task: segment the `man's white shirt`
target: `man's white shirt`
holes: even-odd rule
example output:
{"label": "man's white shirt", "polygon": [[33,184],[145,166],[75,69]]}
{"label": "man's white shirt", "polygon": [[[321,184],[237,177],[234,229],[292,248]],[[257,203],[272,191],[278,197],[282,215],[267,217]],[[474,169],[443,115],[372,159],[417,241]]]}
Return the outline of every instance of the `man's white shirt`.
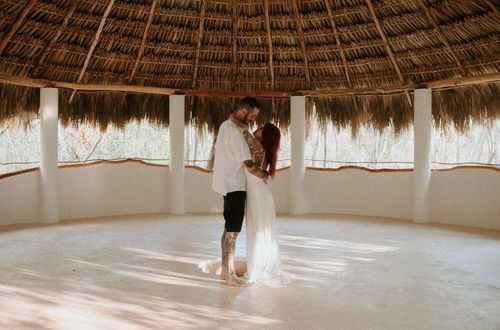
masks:
{"label": "man's white shirt", "polygon": [[212,186],[213,190],[223,195],[233,191],[246,191],[245,169],[243,163],[246,160],[252,159],[248,145],[238,127],[230,120],[225,120],[220,127],[215,145],[215,151]]}

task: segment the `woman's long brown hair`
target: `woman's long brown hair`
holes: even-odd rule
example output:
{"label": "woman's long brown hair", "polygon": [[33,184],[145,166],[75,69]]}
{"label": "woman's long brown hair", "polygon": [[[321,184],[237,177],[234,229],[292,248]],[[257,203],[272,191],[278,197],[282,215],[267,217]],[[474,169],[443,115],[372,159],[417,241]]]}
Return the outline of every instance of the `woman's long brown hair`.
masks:
{"label": "woman's long brown hair", "polygon": [[265,170],[269,167],[268,171],[269,175],[273,178],[276,171],[276,167],[278,152],[280,145],[280,140],[281,136],[280,131],[276,126],[270,123],[266,123],[263,128],[262,133],[262,143],[265,153],[264,163],[263,166]]}

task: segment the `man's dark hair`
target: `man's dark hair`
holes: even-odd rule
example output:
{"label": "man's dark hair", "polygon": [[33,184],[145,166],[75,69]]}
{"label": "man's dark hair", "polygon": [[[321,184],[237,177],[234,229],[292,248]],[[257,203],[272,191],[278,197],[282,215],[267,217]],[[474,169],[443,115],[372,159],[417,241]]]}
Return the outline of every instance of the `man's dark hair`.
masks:
{"label": "man's dark hair", "polygon": [[255,108],[256,108],[260,109],[260,105],[258,101],[253,97],[248,96],[239,100],[236,110],[241,109],[248,109],[246,110],[251,111]]}

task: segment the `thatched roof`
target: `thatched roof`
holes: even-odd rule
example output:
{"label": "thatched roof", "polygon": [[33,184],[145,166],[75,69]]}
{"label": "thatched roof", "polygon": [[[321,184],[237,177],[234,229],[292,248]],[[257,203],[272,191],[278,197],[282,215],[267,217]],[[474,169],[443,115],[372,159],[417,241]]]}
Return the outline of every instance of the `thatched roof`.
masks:
{"label": "thatched roof", "polygon": [[[445,87],[481,82],[495,82],[499,80],[500,21],[497,1],[487,0],[181,0],[0,0],[0,83],[28,86],[57,86],[66,88],[61,105],[61,116],[66,120],[97,122],[104,127],[110,122],[122,123],[130,118],[147,118],[163,124],[168,123],[166,98],[158,94],[180,93],[200,98],[186,103],[198,105],[187,116],[215,116],[211,122],[198,120],[213,126],[220,120],[219,114],[200,114],[209,109],[226,109],[231,101],[222,97],[208,100],[210,96],[237,96],[247,93],[264,96],[276,96],[273,108],[268,110],[273,120],[287,121],[279,96],[302,95],[325,98],[316,104],[335,105],[336,118],[356,117],[361,110],[349,107],[356,104],[375,112],[370,116],[379,126],[383,122],[408,123],[409,114],[397,111],[408,111],[411,105],[411,90],[417,86]],[[1,101],[0,122],[22,110],[33,111],[33,90],[1,86],[2,96],[11,99]],[[438,114],[453,111],[440,98]],[[91,95],[87,92],[74,92],[82,89],[115,91]],[[486,95],[492,85],[481,85],[484,91],[466,95]],[[386,97],[358,95],[378,93],[400,93]],[[157,94],[148,96],[140,95],[137,91]],[[467,101],[464,93],[457,99]]]}

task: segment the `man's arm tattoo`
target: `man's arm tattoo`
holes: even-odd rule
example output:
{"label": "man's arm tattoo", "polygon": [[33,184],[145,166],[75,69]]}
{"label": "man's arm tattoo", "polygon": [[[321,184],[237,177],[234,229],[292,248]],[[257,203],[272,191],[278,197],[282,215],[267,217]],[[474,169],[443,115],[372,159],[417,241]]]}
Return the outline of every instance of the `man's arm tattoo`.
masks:
{"label": "man's arm tattoo", "polygon": [[252,160],[247,160],[243,162],[248,172],[262,179],[266,179],[268,178],[268,174],[264,171]]}

